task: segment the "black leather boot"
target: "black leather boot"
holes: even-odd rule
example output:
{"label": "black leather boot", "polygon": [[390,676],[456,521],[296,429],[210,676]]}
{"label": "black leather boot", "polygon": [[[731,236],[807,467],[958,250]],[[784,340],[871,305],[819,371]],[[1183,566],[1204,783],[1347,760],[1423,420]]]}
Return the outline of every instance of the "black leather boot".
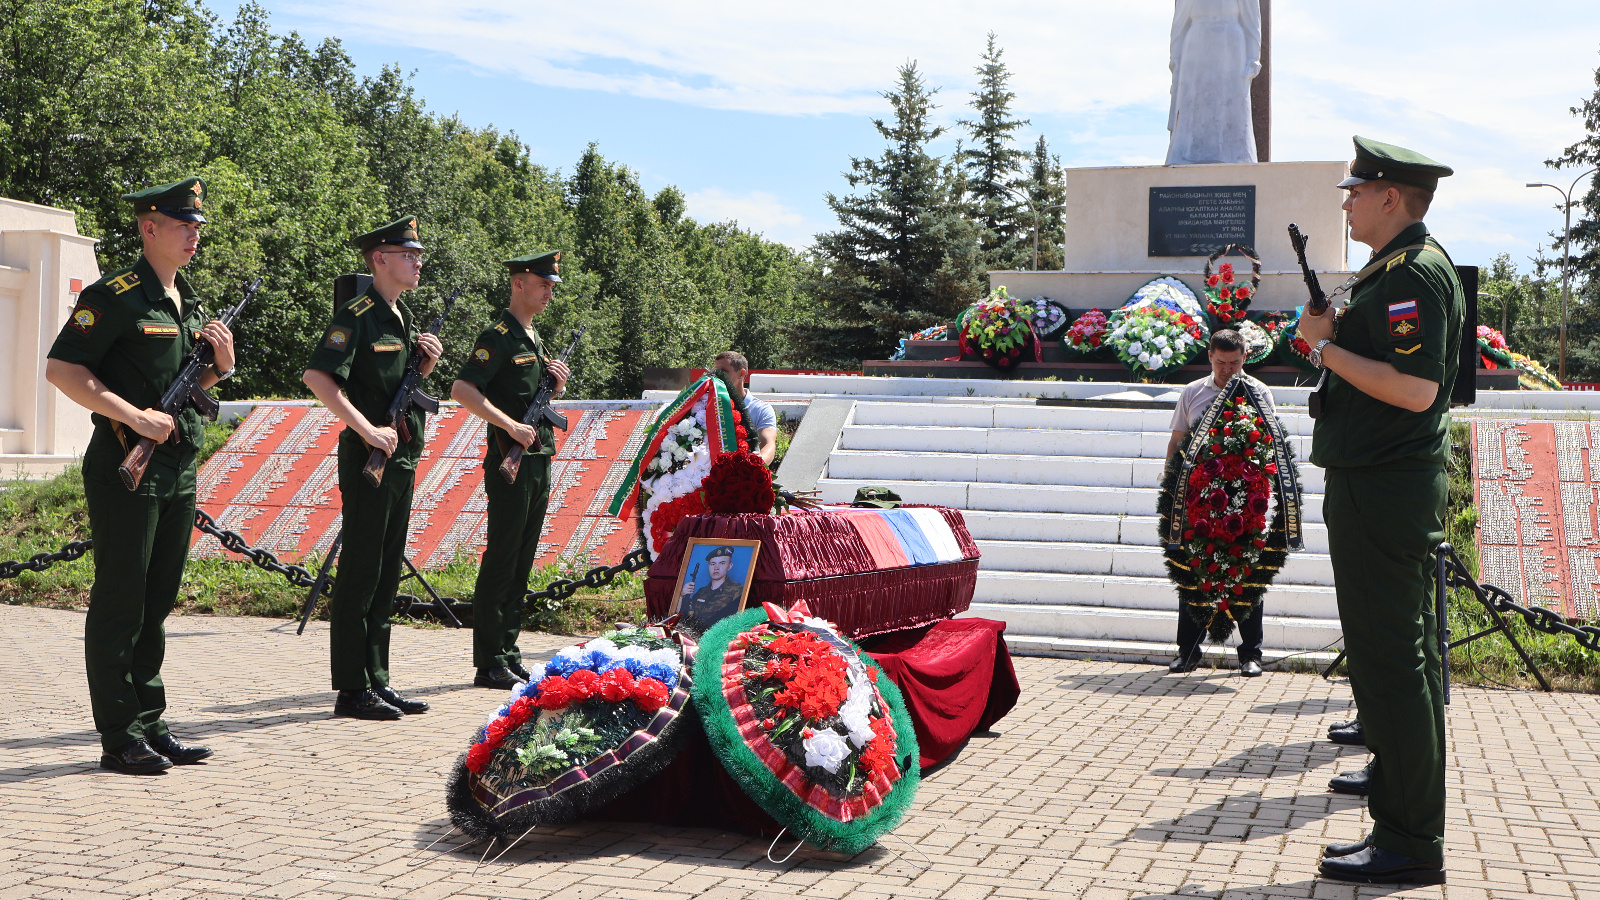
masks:
{"label": "black leather boot", "polygon": [[148,740],[152,747],[177,765],[185,765],[197,763],[214,755],[210,748],[199,745],[183,745],[169,732]]}
{"label": "black leather boot", "polygon": [[174,762],[158,753],[145,740],[136,740],[127,743],[111,751],[104,752],[99,766],[110,770],[134,775],[153,774],[171,768]]}
{"label": "black leather boot", "polygon": [[384,702],[406,714],[410,715],[424,713],[430,709],[429,704],[424,701],[407,699],[402,697],[388,685],[372,688],[373,692]]}
{"label": "black leather boot", "polygon": [[398,720],[404,715],[399,709],[388,704],[370,689],[340,691],[335,708],[335,715],[371,720]]}

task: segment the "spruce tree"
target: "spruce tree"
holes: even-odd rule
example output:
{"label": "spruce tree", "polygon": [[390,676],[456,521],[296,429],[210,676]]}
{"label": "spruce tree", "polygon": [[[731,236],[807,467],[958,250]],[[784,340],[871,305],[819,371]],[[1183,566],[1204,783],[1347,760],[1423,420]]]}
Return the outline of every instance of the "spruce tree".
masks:
{"label": "spruce tree", "polygon": [[1030,122],[1012,117],[1011,105],[1016,96],[1008,87],[1010,72],[1002,60],[1003,49],[998,46],[996,33],[989,32],[981,65],[974,70],[979,76],[979,89],[971,94],[975,118],[961,121],[971,140],[971,145],[958,150],[957,158],[965,183],[969,215],[981,224],[983,261],[990,268],[1021,268],[1031,259],[1032,214],[1015,194],[1029,155],[1014,146],[1014,132]]}
{"label": "spruce tree", "polygon": [[954,165],[943,164],[926,149],[944,131],[930,122],[932,94],[913,61],[900,67],[897,88],[883,94],[894,110],[893,122],[872,121],[888,145],[879,158],[853,158],[846,178],[855,195],[825,197],[841,224],[837,231],[818,235],[815,251],[822,268],[812,288],[825,313],[805,331],[814,358],[854,368],[863,359],[884,358],[903,335],[952,318],[983,292],[979,266],[979,227],[965,217],[960,206],[960,179]]}
{"label": "spruce tree", "polygon": [[[1589,302],[1600,304],[1600,175],[1588,177],[1586,192],[1584,182],[1580,181],[1574,194],[1574,212],[1571,233],[1571,248],[1562,248],[1571,255],[1573,297],[1583,295]],[[1600,67],[1594,77],[1596,88],[1594,94],[1569,111],[1584,122],[1585,136],[1554,159],[1545,161],[1548,167],[1569,172],[1567,178],[1592,167],[1600,166]],[[1547,260],[1541,268],[1548,267],[1559,277],[1560,259],[1552,263]],[[1559,230],[1552,234],[1555,241],[1560,242],[1563,236]]]}
{"label": "spruce tree", "polygon": [[[1029,178],[1026,188],[1032,202],[1033,209],[1038,211],[1038,268],[1044,270],[1058,270],[1064,267],[1064,220],[1062,207],[1065,197],[1065,186],[1060,156],[1051,154],[1045,137],[1040,135],[1029,160]],[[1032,248],[1030,235],[1030,262]]]}

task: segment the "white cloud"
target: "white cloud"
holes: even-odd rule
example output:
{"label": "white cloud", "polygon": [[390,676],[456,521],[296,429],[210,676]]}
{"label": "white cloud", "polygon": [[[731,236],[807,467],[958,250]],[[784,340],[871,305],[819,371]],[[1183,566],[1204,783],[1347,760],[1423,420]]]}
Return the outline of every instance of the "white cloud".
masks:
{"label": "white cloud", "polygon": [[743,194],[731,194],[719,188],[712,187],[687,194],[685,200],[688,214],[703,224],[732,221],[744,229],[762,234],[767,238],[800,249],[809,246],[817,229],[804,215],[783,203],[777,195],[757,189]]}

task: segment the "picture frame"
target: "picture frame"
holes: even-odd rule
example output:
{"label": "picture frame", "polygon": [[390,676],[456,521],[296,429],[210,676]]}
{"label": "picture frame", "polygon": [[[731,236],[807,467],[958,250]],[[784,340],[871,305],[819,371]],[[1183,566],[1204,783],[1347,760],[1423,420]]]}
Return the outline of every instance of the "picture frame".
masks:
{"label": "picture frame", "polygon": [[675,593],[668,615],[678,615],[681,622],[703,631],[722,619],[745,609],[748,603],[761,542],[757,540],[698,537],[689,539],[682,558]]}

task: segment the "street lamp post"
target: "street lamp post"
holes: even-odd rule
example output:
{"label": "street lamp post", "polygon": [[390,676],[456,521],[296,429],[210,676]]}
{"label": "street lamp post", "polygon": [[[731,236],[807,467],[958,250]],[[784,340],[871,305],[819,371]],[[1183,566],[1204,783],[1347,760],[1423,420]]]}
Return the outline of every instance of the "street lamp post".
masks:
{"label": "street lamp post", "polygon": [[1582,173],[1574,179],[1571,185],[1565,190],[1556,185],[1547,183],[1527,183],[1527,187],[1549,187],[1556,190],[1563,198],[1563,209],[1565,217],[1563,240],[1562,296],[1558,380],[1564,383],[1567,381],[1567,338],[1568,310],[1570,291],[1570,224],[1572,203],[1571,196],[1578,182],[1588,175],[1600,170],[1599,166]]}
{"label": "street lamp post", "polygon": [[[1028,206],[1033,215],[1032,254],[1032,271],[1038,271],[1039,257],[1040,210],[1036,207],[1031,196],[1023,193],[1010,186],[991,179],[988,184],[1006,191],[1025,202]],[[1044,212],[1065,208],[1066,204],[1059,204],[1045,208]]]}

